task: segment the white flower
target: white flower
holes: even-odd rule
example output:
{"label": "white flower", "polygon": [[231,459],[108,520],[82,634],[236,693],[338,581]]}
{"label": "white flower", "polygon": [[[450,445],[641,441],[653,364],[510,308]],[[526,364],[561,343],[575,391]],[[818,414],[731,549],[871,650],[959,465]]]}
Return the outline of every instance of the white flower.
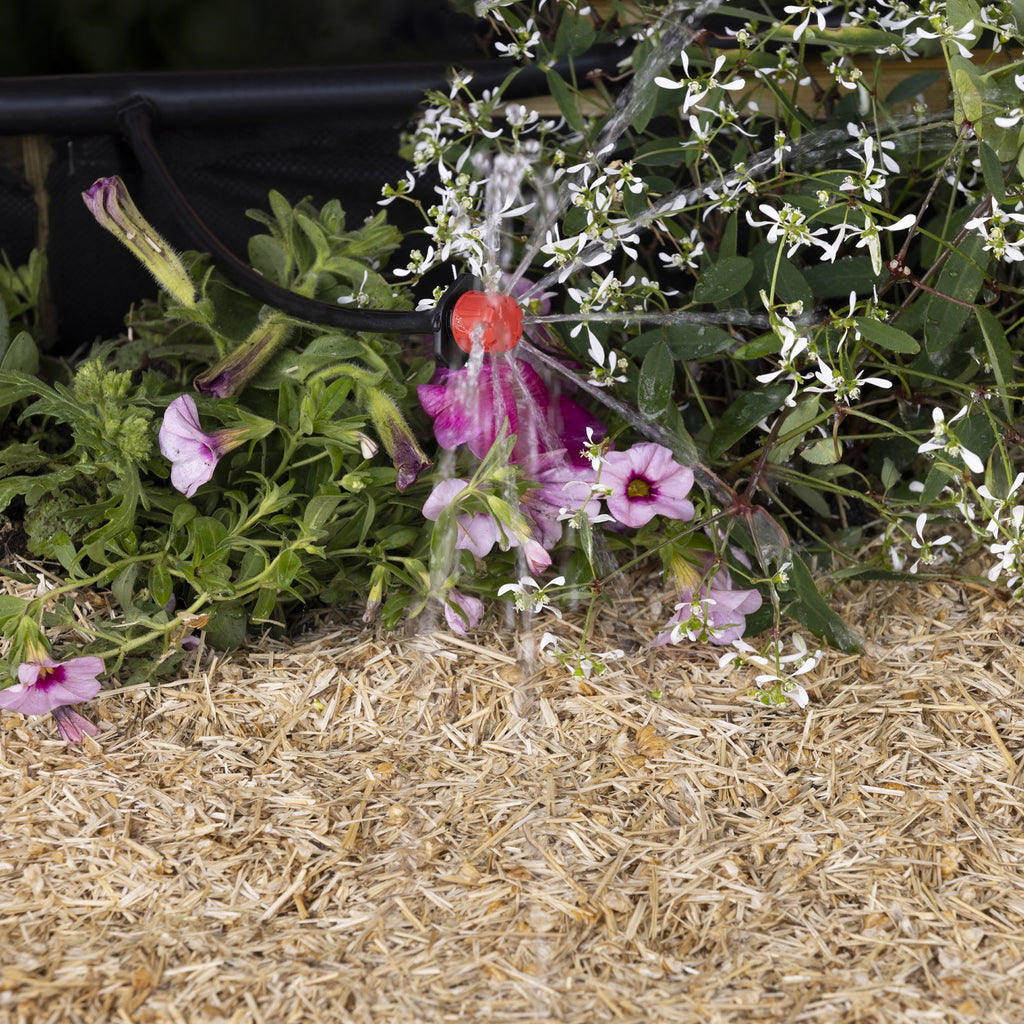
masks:
{"label": "white flower", "polygon": [[972,472],[980,474],[984,472],[984,465],[980,457],[964,447],[950,430],[950,426],[967,415],[968,406],[964,406],[947,423],[942,408],[935,406],[932,413],[933,425],[931,438],[919,446],[918,453],[923,454],[935,451],[942,451],[952,457],[959,457]]}
{"label": "white flower", "polygon": [[786,14],[805,14],[804,19],[796,28],[793,34],[794,41],[798,42],[808,27],[812,18],[816,20],[818,31],[824,31],[827,26],[826,15],[834,9],[834,5],[829,5],[822,7],[817,7],[812,3],[801,5],[787,5],[783,9]]}
{"label": "white flower", "polygon": [[559,576],[542,586],[532,577],[527,575],[520,578],[518,582],[505,584],[498,589],[497,596],[512,594],[516,608],[522,611],[538,612],[547,609],[555,613],[558,618],[562,617],[559,609],[547,603],[547,592],[549,588],[563,586],[566,578]]}
{"label": "white flower", "polygon": [[859,374],[852,378],[847,377],[827,365],[819,354],[818,359],[819,368],[814,375],[821,385],[804,388],[808,392],[834,394],[836,403],[848,404],[859,399],[862,385],[869,384],[888,389],[892,387],[892,382],[886,379],[870,377],[866,378]]}

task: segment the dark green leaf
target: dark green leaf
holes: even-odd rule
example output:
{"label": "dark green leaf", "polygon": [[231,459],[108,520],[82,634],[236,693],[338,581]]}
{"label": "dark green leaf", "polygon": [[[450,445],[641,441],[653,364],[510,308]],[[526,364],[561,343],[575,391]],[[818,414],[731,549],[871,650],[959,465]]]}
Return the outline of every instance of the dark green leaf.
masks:
{"label": "dark green leaf", "polygon": [[701,271],[700,277],[694,291],[694,301],[704,303],[719,303],[739,293],[748,283],[753,273],[754,265],[749,258],[737,256],[719,258],[718,262]]}
{"label": "dark green leaf", "polygon": [[885,99],[885,104],[892,105],[911,100],[920,94],[925,92],[939,79],[940,75],[939,71],[922,71],[901,80],[890,92]]}
{"label": "dark green leaf", "polygon": [[882,283],[888,275],[887,270],[876,275],[869,256],[854,256],[837,260],[833,263],[823,263],[804,268],[802,274],[807,283],[819,299],[832,298],[847,299],[851,292],[870,293],[872,286]]}
{"label": "dark green leaf", "polygon": [[861,646],[858,636],[829,606],[819,592],[808,568],[800,558],[794,555],[789,575],[797,599],[789,605],[787,611],[805,626],[817,637],[847,653],[860,652]]}
{"label": "dark green leaf", "polygon": [[656,345],[664,343],[675,360],[695,360],[722,352],[731,346],[735,339],[725,331],[713,324],[678,324],[665,328],[658,328],[644,333],[626,343],[625,350],[630,354],[645,357]]}
{"label": "dark green leaf", "polygon": [[214,649],[223,651],[236,649],[244,644],[246,635],[247,619],[245,607],[235,604],[228,605],[222,604],[216,606],[211,613],[211,617],[204,630],[207,644]]}
{"label": "dark green leaf", "polygon": [[710,446],[710,452],[713,457],[721,456],[748,433],[767,416],[781,408],[790,390],[789,384],[776,384],[762,387],[757,390],[741,394],[725,411],[714,432]]}
{"label": "dark green leaf", "polygon": [[590,18],[577,16],[564,10],[555,38],[555,52],[558,58],[567,58],[579,56],[588,50],[594,44],[596,33]]}
{"label": "dark green leaf", "polygon": [[546,72],[546,77],[548,88],[558,107],[570,128],[580,133],[583,129],[583,120],[580,112],[577,95],[557,72],[553,69]]}
{"label": "dark green leaf", "polygon": [[916,340],[909,334],[899,329],[870,317],[856,317],[855,321],[858,329],[865,339],[891,352],[912,354],[918,352],[920,347]]}

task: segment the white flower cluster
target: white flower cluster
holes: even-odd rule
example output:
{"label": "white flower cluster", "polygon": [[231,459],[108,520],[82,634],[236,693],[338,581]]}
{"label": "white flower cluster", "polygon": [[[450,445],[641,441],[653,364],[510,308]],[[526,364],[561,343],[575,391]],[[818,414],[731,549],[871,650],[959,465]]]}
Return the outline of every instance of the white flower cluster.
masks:
{"label": "white flower cluster", "polygon": [[797,679],[816,669],[823,656],[823,650],[809,651],[805,641],[798,633],[791,637],[794,650],[786,654],[784,639],[771,640],[760,652],[742,639],[733,642],[733,649],[719,659],[719,667],[751,666],[761,670],[755,677],[757,688],[752,693],[761,703],[771,706],[783,705],[788,697],[804,709],[809,702],[809,694]]}

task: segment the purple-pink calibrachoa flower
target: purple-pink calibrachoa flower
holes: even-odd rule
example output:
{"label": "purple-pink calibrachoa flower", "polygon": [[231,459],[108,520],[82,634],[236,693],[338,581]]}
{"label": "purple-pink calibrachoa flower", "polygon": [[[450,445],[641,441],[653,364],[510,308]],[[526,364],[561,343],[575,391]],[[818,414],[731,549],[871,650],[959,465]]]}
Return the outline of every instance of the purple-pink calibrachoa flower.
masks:
{"label": "purple-pink calibrachoa flower", "polygon": [[537,371],[529,363],[513,359],[486,360],[478,368],[440,369],[430,384],[417,386],[421,406],[434,421],[435,438],[441,447],[451,451],[464,443],[477,458],[485,457],[502,429],[517,438],[512,458],[518,462],[540,453],[564,449],[575,466],[583,464],[579,454],[586,439],[588,426],[600,437],[607,431],[600,421],[568,397],[552,394]]}
{"label": "purple-pink calibrachoa flower", "polygon": [[628,527],[639,527],[645,525],[656,515],[687,521],[695,516],[694,506],[686,497],[693,485],[694,477],[691,469],[675,461],[669,449],[651,442],[634,444],[629,450],[609,452],[603,457],[599,483],[608,490],[605,499],[609,513],[621,524]]}
{"label": "purple-pink calibrachoa flower", "polygon": [[244,428],[230,428],[208,433],[201,430],[196,404],[190,395],[182,395],[170,403],[165,412],[159,435],[160,452],[172,462],[171,477],[172,485],[187,497],[192,497],[199,487],[210,480],[220,458],[228,452],[243,443],[251,434]]}
{"label": "purple-pink calibrachoa flower", "polygon": [[39,653],[38,659],[21,663],[18,668],[18,683],[0,691],[0,707],[28,715],[39,715],[52,712],[62,736],[70,744],[80,743],[85,734],[96,735],[98,728],[67,705],[90,700],[102,689],[98,677],[105,667],[99,657],[80,657],[61,663]]}
{"label": "purple-pink calibrachoa flower", "polygon": [[[469,550],[478,558],[484,558],[496,543],[506,550],[510,545],[492,515],[479,512],[464,512],[456,515],[457,533],[455,548]],[[438,482],[424,503],[422,511],[425,518],[435,522],[444,511],[467,486],[467,480],[459,478],[452,478]]]}

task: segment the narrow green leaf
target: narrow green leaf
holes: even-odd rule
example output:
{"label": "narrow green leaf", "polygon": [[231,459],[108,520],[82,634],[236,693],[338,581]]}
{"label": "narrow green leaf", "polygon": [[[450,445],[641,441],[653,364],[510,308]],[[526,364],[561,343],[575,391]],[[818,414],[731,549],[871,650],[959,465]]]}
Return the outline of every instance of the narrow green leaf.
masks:
{"label": "narrow green leaf", "polygon": [[710,452],[713,457],[721,456],[748,433],[767,416],[781,408],[790,390],[789,386],[785,384],[767,385],[754,391],[743,393],[724,412],[712,437],[710,445]]}
{"label": "narrow green leaf", "polygon": [[162,563],[158,563],[151,568],[148,578],[148,585],[150,593],[155,603],[161,608],[167,605],[173,596],[173,583],[167,567]]}
{"label": "narrow green leaf", "polygon": [[665,342],[660,342],[651,348],[645,357],[640,369],[637,396],[639,411],[643,417],[654,420],[658,418],[667,407],[671,399],[675,373],[675,362]]}
{"label": "narrow green leaf", "polygon": [[583,129],[583,119],[579,108],[577,96],[557,71],[552,69],[546,72],[546,78],[548,87],[559,109],[570,128],[580,133]]}
{"label": "narrow green leaf", "polygon": [[857,652],[862,648],[858,636],[828,604],[820,594],[807,566],[799,557],[793,555],[789,576],[797,598],[786,611],[805,626],[817,637],[847,653]]}
{"label": "narrow green leaf", "polygon": [[1002,167],[998,156],[987,142],[979,140],[979,156],[985,185],[987,189],[999,203],[1006,203],[1006,194]]}
{"label": "narrow green leaf", "polygon": [[871,317],[856,317],[855,322],[858,329],[865,339],[891,352],[910,354],[917,353],[920,347],[916,340],[908,333]]}
{"label": "narrow green leaf", "polygon": [[1015,377],[1013,363],[1013,354],[1002,326],[988,308],[978,306],[975,312],[985,342],[988,359],[1000,391],[1000,398],[1007,417],[1013,419],[1013,392],[1015,388]]}
{"label": "narrow green leaf", "polygon": [[287,549],[281,551],[274,563],[275,581],[278,587],[283,590],[289,588],[302,566],[301,558],[295,551]]}

